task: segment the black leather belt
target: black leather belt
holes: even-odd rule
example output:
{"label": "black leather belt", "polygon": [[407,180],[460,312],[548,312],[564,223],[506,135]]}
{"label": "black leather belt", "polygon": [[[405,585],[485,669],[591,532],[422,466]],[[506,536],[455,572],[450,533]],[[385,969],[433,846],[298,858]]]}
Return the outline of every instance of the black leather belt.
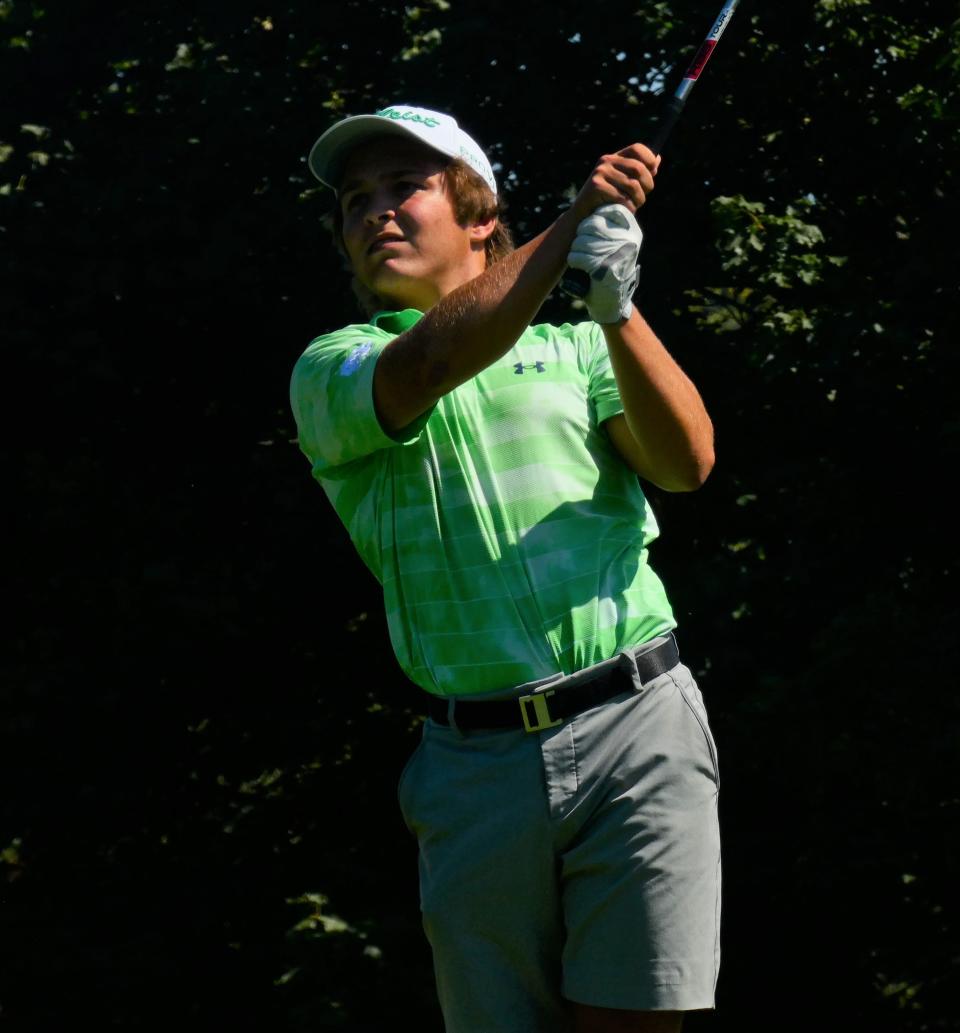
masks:
{"label": "black leather belt", "polygon": [[[589,680],[567,687],[542,690],[513,699],[477,701],[456,701],[453,705],[453,723],[460,729],[522,728],[529,732],[538,732],[562,723],[564,719],[624,692],[633,691],[634,683],[630,671],[621,664],[614,664]],[[643,684],[670,670],[680,662],[676,640],[671,634],[666,642],[636,657],[637,669]],[[434,696],[428,700],[428,714],[436,722],[449,726],[449,700]]]}

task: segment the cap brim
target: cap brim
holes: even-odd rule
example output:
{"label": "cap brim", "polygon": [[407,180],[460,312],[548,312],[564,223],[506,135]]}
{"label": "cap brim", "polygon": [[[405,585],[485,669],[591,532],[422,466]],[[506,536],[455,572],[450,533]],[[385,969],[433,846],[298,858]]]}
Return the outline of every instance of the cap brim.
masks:
{"label": "cap brim", "polygon": [[336,190],[341,178],[348,153],[362,143],[378,137],[395,136],[416,140],[424,146],[437,151],[424,141],[420,135],[408,128],[405,124],[374,115],[360,115],[349,117],[330,128],[315,142],[308,156],[308,166],[315,177],[327,186]]}

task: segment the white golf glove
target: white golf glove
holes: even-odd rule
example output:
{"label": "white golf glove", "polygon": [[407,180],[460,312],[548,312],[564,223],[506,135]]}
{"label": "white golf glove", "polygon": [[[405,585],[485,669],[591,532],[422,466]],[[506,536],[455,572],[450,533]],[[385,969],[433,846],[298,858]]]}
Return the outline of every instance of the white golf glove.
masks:
{"label": "white golf glove", "polygon": [[633,214],[621,204],[608,204],[599,207],[579,224],[576,236],[568,256],[568,268],[583,270],[590,278],[589,292],[583,299],[592,319],[599,324],[613,323],[629,317],[633,308],[631,299],[639,278],[639,253],[642,242],[642,232]]}

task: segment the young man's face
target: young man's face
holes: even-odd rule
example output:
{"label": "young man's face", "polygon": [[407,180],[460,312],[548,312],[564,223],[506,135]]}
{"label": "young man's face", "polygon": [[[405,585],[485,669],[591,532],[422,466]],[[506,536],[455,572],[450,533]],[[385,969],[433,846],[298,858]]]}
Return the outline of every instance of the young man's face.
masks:
{"label": "young man's face", "polygon": [[452,290],[481,272],[485,266],[482,234],[478,238],[477,227],[459,227],[443,179],[444,159],[417,141],[387,138],[360,145],[349,156],[337,195],[343,218],[343,241],[354,272],[360,282],[384,300],[401,307],[412,307],[425,311]]}

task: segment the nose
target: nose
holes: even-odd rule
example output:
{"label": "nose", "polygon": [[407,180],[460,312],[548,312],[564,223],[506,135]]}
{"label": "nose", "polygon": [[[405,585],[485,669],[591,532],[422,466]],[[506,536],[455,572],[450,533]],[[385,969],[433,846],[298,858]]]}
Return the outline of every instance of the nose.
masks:
{"label": "nose", "polygon": [[365,217],[367,225],[372,226],[380,223],[384,223],[389,221],[395,217],[395,212],[391,210],[386,210],[378,212],[369,209]]}
{"label": "nose", "polygon": [[396,215],[396,209],[383,194],[378,193],[371,196],[364,215],[364,221],[369,227],[392,220]]}

